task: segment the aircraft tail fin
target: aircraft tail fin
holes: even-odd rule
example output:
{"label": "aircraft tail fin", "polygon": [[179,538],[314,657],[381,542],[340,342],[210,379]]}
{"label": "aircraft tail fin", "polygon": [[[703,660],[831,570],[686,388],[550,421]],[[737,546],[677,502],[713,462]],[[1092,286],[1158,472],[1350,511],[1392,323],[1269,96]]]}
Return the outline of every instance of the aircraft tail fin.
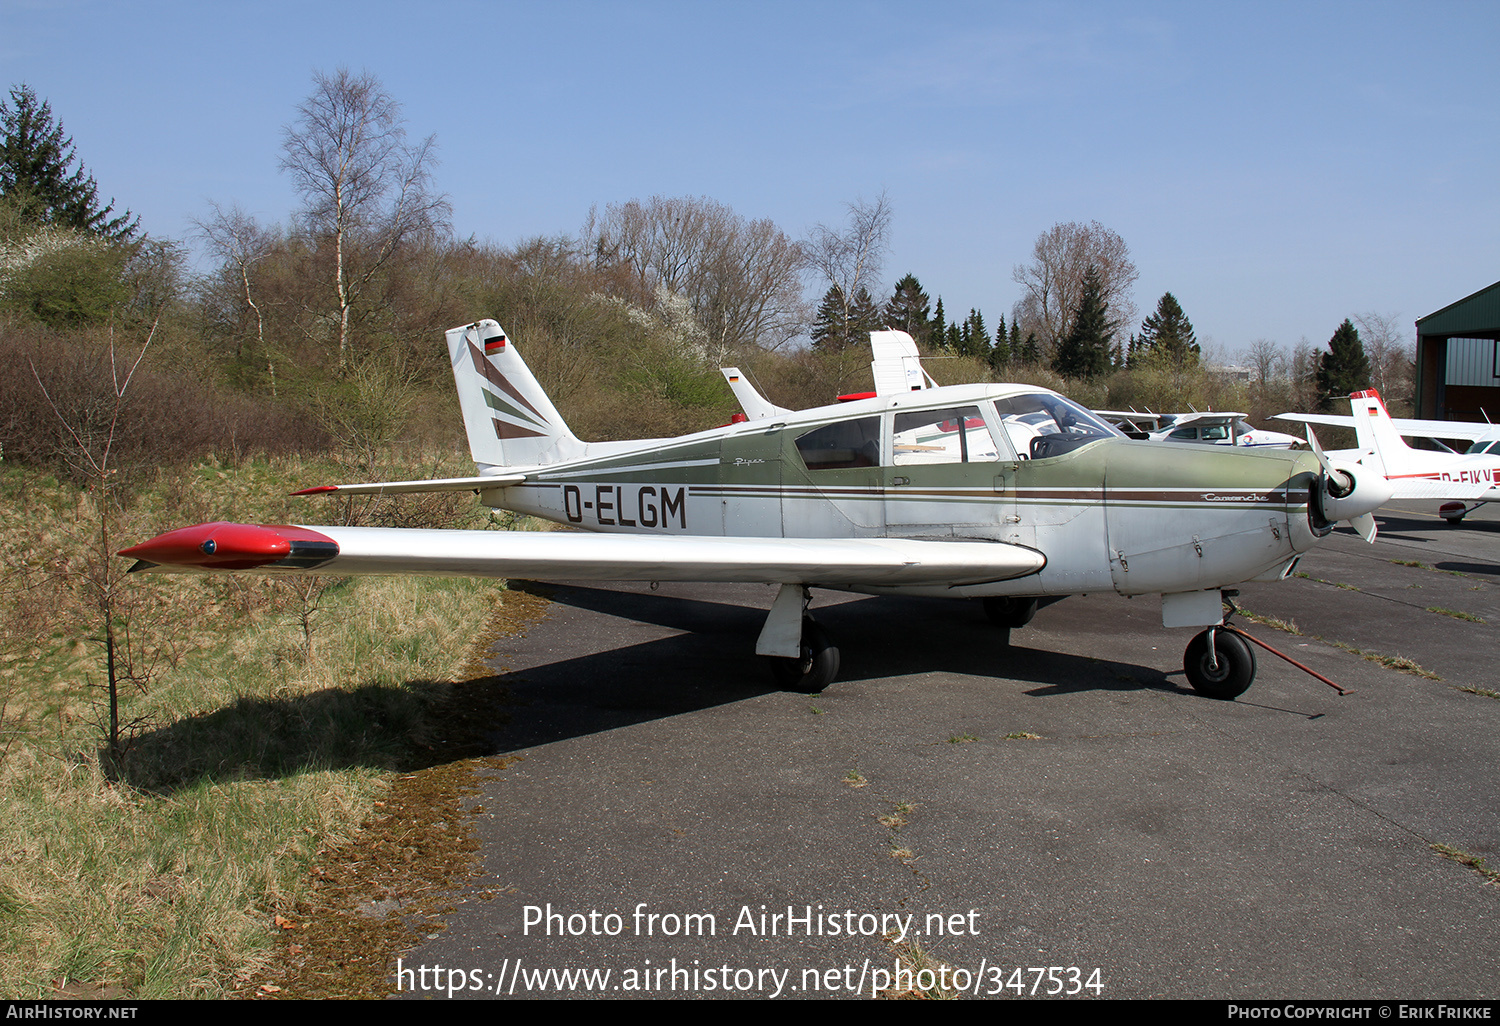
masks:
{"label": "aircraft tail fin", "polygon": [[1400,475],[1409,471],[1415,455],[1397,431],[1378,391],[1370,389],[1353,393],[1350,400],[1359,449],[1365,462],[1373,464],[1373,469],[1388,477]]}
{"label": "aircraft tail fin", "polygon": [[719,368],[749,420],[763,419],[791,412],[770,402],[751,384],[737,367]]}
{"label": "aircraft tail fin", "polygon": [[888,329],[870,332],[873,360],[871,364],[876,394],[882,396],[920,390],[935,384],[922,367],[920,353],[912,336],[906,332]]}
{"label": "aircraft tail fin", "polygon": [[545,465],[581,456],[585,446],[570,430],[498,322],[488,319],[451,329],[446,334],[454,376],[473,459],[480,467]]}

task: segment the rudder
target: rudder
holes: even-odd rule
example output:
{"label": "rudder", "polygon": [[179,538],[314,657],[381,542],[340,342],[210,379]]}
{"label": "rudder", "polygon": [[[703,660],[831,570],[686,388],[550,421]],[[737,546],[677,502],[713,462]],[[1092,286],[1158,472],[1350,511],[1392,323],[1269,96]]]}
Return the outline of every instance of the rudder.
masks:
{"label": "rudder", "polygon": [[1388,477],[1399,475],[1410,470],[1412,451],[1395,428],[1378,391],[1371,389],[1352,393],[1349,397],[1360,453],[1369,455],[1364,460],[1375,463],[1374,469]]}
{"label": "rudder", "polygon": [[551,464],[580,456],[585,445],[572,433],[500,325],[495,320],[488,319],[452,329],[445,333],[472,457],[481,468],[496,466],[513,467]]}

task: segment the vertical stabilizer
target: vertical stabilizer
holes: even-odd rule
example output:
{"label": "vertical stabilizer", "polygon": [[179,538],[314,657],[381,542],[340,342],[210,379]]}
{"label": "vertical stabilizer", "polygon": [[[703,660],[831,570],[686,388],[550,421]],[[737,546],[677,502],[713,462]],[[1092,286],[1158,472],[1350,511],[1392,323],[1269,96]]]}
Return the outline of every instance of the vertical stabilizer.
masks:
{"label": "vertical stabilizer", "polygon": [[446,332],[451,361],[472,456],[478,466],[530,466],[559,462],[582,455],[584,446],[568,427],[499,324],[489,319]]}
{"label": "vertical stabilizer", "polygon": [[1409,473],[1415,455],[1397,431],[1378,392],[1372,389],[1351,394],[1350,401],[1362,462],[1373,465],[1373,469],[1389,478]]}
{"label": "vertical stabilizer", "polygon": [[719,368],[749,420],[765,419],[791,412],[770,402],[748,381],[737,367]]}
{"label": "vertical stabilizer", "polygon": [[870,332],[873,358],[872,365],[876,394],[882,396],[925,389],[933,382],[922,368],[919,351],[912,336],[906,332],[897,330],[883,330]]}

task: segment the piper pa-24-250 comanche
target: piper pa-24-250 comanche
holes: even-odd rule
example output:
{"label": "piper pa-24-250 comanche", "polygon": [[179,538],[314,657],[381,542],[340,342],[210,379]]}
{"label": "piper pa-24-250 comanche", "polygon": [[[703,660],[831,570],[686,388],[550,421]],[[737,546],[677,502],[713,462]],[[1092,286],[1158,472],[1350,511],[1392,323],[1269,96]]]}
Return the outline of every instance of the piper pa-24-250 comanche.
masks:
{"label": "piper pa-24-250 comanche", "polygon": [[1196,691],[1233,699],[1255,678],[1254,650],[1223,624],[1222,592],[1245,581],[1283,579],[1301,554],[1343,519],[1374,540],[1372,512],[1391,496],[1386,479],[1355,464],[1337,465],[1318,453],[1257,452],[1133,441],[1057,393],[1021,384],[976,384],[931,388],[756,419],[671,439],[589,443],[572,433],[499,325],[488,319],[446,333],[476,477],[324,486],[297,494],[370,494],[474,489],[483,503],[594,532],[509,532],[210,523],[173,531],[123,551],[140,571],[438,575],[622,581],[763,582],[780,586],[755,646],[786,686],[818,691],[837,674],[838,650],[807,612],[813,585],[867,593],[981,598],[1002,644],[1046,601],[1094,591],[1161,595],[1164,626],[1206,628],[1186,647],[1185,672]]}

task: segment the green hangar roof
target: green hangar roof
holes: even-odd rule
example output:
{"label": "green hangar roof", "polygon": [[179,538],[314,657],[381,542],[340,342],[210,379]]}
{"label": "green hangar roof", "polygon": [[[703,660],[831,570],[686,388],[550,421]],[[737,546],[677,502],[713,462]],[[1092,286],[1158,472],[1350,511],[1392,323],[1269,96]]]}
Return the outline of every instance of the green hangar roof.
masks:
{"label": "green hangar roof", "polygon": [[1470,337],[1492,337],[1500,332],[1500,281],[1416,321],[1417,333],[1422,336],[1437,337],[1465,336]]}

